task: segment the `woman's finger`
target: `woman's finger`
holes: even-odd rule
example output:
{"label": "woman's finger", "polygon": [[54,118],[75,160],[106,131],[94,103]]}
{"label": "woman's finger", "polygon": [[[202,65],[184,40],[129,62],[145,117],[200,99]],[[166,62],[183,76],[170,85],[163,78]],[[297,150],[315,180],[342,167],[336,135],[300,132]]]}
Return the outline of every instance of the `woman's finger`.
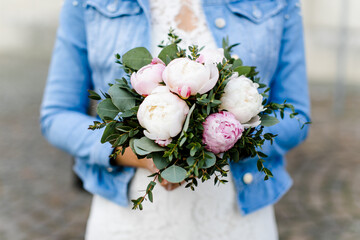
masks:
{"label": "woman's finger", "polygon": [[164,180],[161,182],[161,186],[162,186],[168,191],[174,190],[175,189],[181,185],[178,183],[171,183],[166,180]]}

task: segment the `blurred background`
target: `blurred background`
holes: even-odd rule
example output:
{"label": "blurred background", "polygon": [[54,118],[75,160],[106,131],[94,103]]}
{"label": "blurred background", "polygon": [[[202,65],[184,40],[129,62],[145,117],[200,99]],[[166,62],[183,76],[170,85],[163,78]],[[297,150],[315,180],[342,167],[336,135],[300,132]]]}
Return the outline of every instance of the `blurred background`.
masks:
{"label": "blurred background", "polygon": [[[360,0],[302,0],[305,29],[308,72],[312,102],[312,113],[313,123],[308,140],[299,147],[288,154],[288,168],[295,181],[293,188],[276,206],[278,226],[281,240],[351,240],[360,239],[360,97]],[[62,1],[32,0],[1,1],[0,14],[0,127],[0,240],[38,239],[83,239],[84,232],[91,201],[90,195],[73,187],[72,158],[47,144],[41,135],[38,123],[39,108],[45,83]]]}

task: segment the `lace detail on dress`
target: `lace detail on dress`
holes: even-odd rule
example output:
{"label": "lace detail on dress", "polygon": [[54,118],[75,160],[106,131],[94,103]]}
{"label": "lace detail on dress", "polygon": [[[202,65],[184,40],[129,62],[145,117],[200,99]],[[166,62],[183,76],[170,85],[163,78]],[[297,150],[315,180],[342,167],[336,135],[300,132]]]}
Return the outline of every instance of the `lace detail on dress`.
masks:
{"label": "lace detail on dress", "polygon": [[[193,191],[182,186],[172,191],[167,191],[159,185],[154,188],[154,203],[144,202],[144,211],[132,210],[130,206],[126,208],[117,205],[99,196],[94,197],[87,227],[86,240],[96,240],[100,239],[115,240],[151,239],[166,240],[210,240],[214,239],[233,240],[278,240],[272,205],[245,216],[241,216],[237,207],[235,190],[230,175],[228,183],[214,186],[212,180],[204,182],[199,181],[199,186]],[[130,185],[129,198],[134,199],[143,194],[150,179],[148,170],[138,169]]]}
{"label": "lace detail on dress", "polygon": [[208,48],[217,48],[213,37],[207,25],[206,19],[202,7],[201,0],[150,0],[151,20],[152,30],[151,28],[152,38],[151,50],[154,56],[158,54],[161,50],[157,46],[163,40],[167,40],[167,34],[170,28],[171,27],[175,29],[175,33],[181,37],[182,41],[179,45],[184,48],[190,45],[195,44],[201,47],[205,46]]}

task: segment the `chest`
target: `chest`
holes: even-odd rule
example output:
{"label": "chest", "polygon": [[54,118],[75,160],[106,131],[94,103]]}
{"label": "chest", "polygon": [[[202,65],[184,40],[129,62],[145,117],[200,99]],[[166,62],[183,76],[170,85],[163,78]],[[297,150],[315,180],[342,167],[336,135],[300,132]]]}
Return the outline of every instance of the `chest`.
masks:
{"label": "chest", "polygon": [[[222,46],[222,38],[229,37],[230,44],[241,43],[232,52],[242,59],[245,65],[256,66],[262,81],[267,84],[273,79],[275,74],[280,50],[284,19],[282,12],[285,6],[285,0],[241,0],[235,1],[203,0],[201,5],[204,22],[218,48]],[[129,0],[125,1],[117,0],[88,0],[85,15],[88,50],[88,56],[95,88],[105,90],[107,89],[107,84],[113,82],[115,78],[121,78],[124,73],[115,62],[114,54],[118,53],[122,55],[131,48],[142,46],[151,49],[157,44],[153,42],[161,37],[154,37],[154,23],[152,15],[159,11],[159,7],[153,8],[147,0]],[[204,38],[203,34],[199,33],[192,37],[196,40]],[[164,9],[168,6],[164,0]],[[170,16],[167,12],[164,16]],[[200,20],[195,24],[201,24]],[[167,39],[164,34],[163,39]]]}

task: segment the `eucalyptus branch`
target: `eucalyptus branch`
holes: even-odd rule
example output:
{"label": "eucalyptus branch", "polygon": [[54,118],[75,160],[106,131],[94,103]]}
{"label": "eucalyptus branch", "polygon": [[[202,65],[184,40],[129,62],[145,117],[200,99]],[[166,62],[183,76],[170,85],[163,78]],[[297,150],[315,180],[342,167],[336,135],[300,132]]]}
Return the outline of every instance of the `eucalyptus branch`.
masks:
{"label": "eucalyptus branch", "polygon": [[151,181],[147,187],[145,194],[141,197],[135,200],[130,200],[133,202],[133,206],[132,209],[135,210],[138,208],[141,210],[143,210],[143,208],[142,204],[145,199],[146,201],[146,196],[148,196],[150,202],[153,202],[153,196],[152,191],[156,184],[156,180],[160,174],[160,171],[158,171],[155,175],[153,180]]}

